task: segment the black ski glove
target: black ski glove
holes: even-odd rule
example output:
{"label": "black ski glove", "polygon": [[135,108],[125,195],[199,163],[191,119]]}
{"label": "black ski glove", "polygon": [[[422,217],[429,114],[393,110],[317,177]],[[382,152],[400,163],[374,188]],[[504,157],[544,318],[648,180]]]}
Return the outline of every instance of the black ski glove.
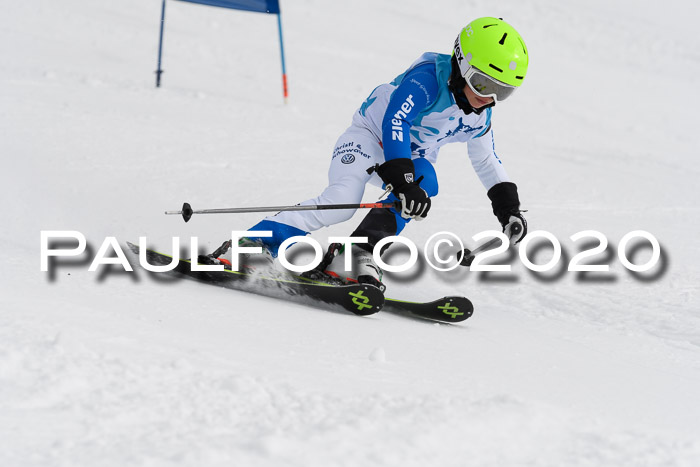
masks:
{"label": "black ski glove", "polygon": [[502,182],[493,186],[487,193],[488,196],[492,203],[493,212],[497,217],[503,228],[503,232],[507,235],[510,240],[511,244],[519,243],[527,233],[527,223],[520,209],[520,204],[516,184],[509,182]]}
{"label": "black ski glove", "polygon": [[431,201],[427,194],[419,185],[419,181],[414,181],[415,173],[413,161],[407,158],[397,158],[387,161],[383,164],[376,166],[376,172],[386,185],[401,202],[401,216],[406,219],[412,218],[417,220],[421,220],[425,218],[431,206]]}

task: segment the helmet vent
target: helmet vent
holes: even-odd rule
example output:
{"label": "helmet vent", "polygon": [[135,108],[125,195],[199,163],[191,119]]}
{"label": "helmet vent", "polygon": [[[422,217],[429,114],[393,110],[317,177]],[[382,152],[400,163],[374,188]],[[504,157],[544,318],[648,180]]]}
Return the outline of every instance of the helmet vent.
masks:
{"label": "helmet vent", "polygon": [[527,51],[525,46],[522,40],[523,39],[518,38],[523,49],[523,52],[526,56],[527,55]]}
{"label": "helmet vent", "polygon": [[489,27],[496,26],[499,24],[487,24],[489,25],[485,25],[484,24],[483,29],[485,29]]}
{"label": "helmet vent", "polygon": [[503,70],[500,68],[492,64],[489,64],[490,67],[498,71],[499,72],[503,73]]}
{"label": "helmet vent", "polygon": [[504,33],[502,37],[499,41],[499,43],[500,45],[504,45],[504,43],[508,33]]}
{"label": "helmet vent", "polygon": [[515,79],[523,80],[524,78],[524,76],[515,76]]}

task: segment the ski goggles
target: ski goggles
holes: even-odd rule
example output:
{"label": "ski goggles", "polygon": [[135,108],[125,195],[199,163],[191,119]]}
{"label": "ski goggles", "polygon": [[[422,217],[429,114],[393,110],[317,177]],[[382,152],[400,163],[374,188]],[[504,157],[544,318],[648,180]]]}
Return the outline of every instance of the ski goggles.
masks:
{"label": "ski goggles", "polygon": [[497,102],[503,101],[507,98],[515,91],[516,87],[511,85],[506,84],[491,77],[482,72],[473,66],[470,66],[464,76],[464,78],[472,91],[478,96],[484,98],[491,97]]}

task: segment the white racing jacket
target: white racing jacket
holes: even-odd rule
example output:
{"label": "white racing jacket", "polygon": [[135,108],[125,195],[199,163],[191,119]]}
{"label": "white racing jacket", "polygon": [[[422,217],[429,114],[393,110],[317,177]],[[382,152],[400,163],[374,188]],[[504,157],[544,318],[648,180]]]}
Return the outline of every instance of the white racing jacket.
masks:
{"label": "white racing jacket", "polygon": [[493,133],[491,126],[492,108],[487,108],[480,114],[472,113],[467,115],[456,104],[447,84],[451,69],[450,55],[425,52],[411,67],[392,82],[378,86],[365,101],[353,117],[353,126],[369,131],[383,146],[385,161],[399,157],[414,158],[423,157],[435,164],[440,148],[446,143],[467,142],[469,157],[475,171],[487,190],[499,182],[510,181],[495,151]]}

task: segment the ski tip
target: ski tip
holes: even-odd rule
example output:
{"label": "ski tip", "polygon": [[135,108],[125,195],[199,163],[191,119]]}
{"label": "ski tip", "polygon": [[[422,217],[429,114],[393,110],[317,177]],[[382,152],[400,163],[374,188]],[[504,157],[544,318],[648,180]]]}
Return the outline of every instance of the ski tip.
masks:
{"label": "ski tip", "polygon": [[349,286],[347,301],[344,305],[346,309],[359,316],[366,316],[374,314],[381,310],[384,304],[384,295],[378,287],[366,284],[362,284],[357,286]]}
{"label": "ski tip", "polygon": [[440,299],[429,302],[407,302],[389,298],[385,307],[387,311],[411,316],[417,318],[442,323],[451,324],[464,321],[472,316],[474,311],[474,307],[471,301],[467,298],[463,296],[448,296]]}
{"label": "ski tip", "polygon": [[440,320],[445,322],[454,323],[463,321],[471,317],[474,311],[474,307],[471,301],[465,297],[445,297],[440,302],[437,307],[440,312]]}

